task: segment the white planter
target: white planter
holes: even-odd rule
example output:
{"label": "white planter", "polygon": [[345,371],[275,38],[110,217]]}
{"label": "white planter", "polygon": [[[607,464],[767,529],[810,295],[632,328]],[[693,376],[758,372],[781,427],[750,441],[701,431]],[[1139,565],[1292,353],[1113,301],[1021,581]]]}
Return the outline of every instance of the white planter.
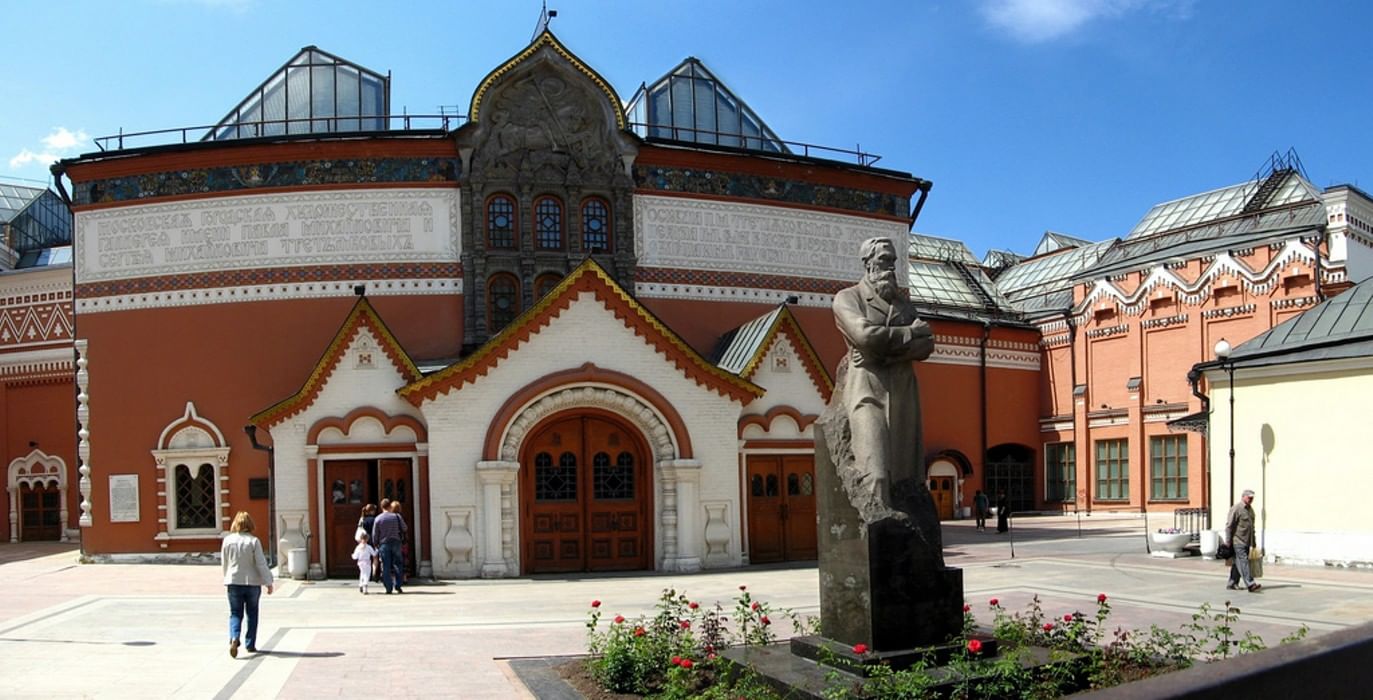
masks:
{"label": "white planter", "polygon": [[1214,559],[1217,551],[1220,539],[1220,532],[1216,530],[1203,530],[1200,534],[1200,552],[1203,557],[1207,559]]}
{"label": "white planter", "polygon": [[1155,532],[1151,534],[1151,539],[1155,547],[1165,552],[1174,553],[1181,553],[1185,547],[1190,541],[1190,533],[1165,534],[1163,533]]}

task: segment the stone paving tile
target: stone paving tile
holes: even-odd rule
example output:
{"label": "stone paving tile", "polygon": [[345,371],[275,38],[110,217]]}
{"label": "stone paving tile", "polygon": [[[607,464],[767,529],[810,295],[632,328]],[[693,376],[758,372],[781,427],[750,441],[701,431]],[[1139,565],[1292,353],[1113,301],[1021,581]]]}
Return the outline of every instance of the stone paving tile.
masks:
{"label": "stone paving tile", "polygon": [[[684,576],[653,574],[554,577],[412,584],[404,595],[360,595],[349,581],[283,582],[275,595],[263,597],[259,646],[268,654],[227,656],[226,604],[217,566],[77,565],[74,546],[0,544],[0,624],[0,697],[111,697],[244,698],[395,697],[527,698],[501,658],[574,654],[583,652],[589,601],[600,598],[605,616],[648,614],[662,589],[673,587],[704,603],[719,601],[730,610],[741,585],[776,607],[813,614],[818,605],[815,567],[761,567]],[[1151,558],[1143,551],[1146,528],[1170,524],[1133,515],[1082,518],[1064,517],[1017,520],[1013,536],[974,532],[970,521],[945,526],[946,558],[964,569],[967,596],[982,623],[992,622],[985,600],[994,596],[1015,612],[1038,593],[1046,614],[1095,610],[1097,592],[1107,592],[1112,606],[1111,626],[1179,628],[1204,601],[1217,606],[1230,599],[1243,609],[1240,629],[1252,629],[1271,644],[1306,621],[1315,634],[1373,618],[1373,572],[1268,565],[1262,594],[1224,591],[1225,566],[1198,558],[1171,560]]]}

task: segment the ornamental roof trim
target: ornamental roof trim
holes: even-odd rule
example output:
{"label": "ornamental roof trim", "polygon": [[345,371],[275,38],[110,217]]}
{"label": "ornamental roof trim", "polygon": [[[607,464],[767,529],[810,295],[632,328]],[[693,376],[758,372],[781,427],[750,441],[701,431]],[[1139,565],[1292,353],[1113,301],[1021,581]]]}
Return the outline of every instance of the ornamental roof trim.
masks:
{"label": "ornamental roof trim", "polygon": [[565,47],[553,34],[550,30],[545,29],[523,50],[490,72],[481,82],[472,97],[468,115],[469,122],[477,122],[480,118],[480,110],[486,94],[498,80],[534,56],[541,50],[546,48],[566,60],[579,72],[591,80],[605,95],[610,102],[615,115],[617,128],[624,131],[628,126],[622,102],[612,86],[593,69]]}

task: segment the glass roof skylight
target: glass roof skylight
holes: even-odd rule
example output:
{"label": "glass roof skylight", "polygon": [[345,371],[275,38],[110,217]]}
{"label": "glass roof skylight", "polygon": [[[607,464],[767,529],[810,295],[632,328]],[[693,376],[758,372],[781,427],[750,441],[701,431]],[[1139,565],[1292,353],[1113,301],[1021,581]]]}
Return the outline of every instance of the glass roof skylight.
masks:
{"label": "glass roof skylight", "polygon": [[910,234],[909,258],[939,261],[952,261],[975,265],[977,261],[965,244],[960,241],[932,236],[924,234]]}
{"label": "glass roof skylight", "polygon": [[256,88],[206,136],[206,141],[294,134],[384,130],[387,126],[385,116],[389,109],[389,78],[310,46],[305,48]]}
{"label": "glass roof skylight", "polygon": [[[1198,224],[1239,214],[1258,189],[1259,181],[1255,180],[1157,205],[1152,208],[1126,237],[1133,238]],[[1292,173],[1263,208],[1268,208],[1318,198],[1315,189],[1298,174]]]}
{"label": "glass roof skylight", "polygon": [[758,115],[733,93],[696,58],[690,57],[652,85],[641,86],[630,101],[627,110],[635,132],[642,136],[720,145],[755,150],[788,153],[788,149]]}
{"label": "glass roof skylight", "polygon": [[1109,248],[1113,241],[1105,241],[1021,262],[1002,273],[997,279],[997,288],[1013,300],[1017,299],[1017,293],[1058,282],[1065,288],[1070,286],[1069,279],[1076,273],[1096,263]]}

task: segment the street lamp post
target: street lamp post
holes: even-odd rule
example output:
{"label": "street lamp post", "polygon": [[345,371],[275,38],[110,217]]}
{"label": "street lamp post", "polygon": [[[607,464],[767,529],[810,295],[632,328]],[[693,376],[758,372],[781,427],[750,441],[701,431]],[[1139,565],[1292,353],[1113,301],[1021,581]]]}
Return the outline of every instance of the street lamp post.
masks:
{"label": "street lamp post", "polygon": [[1221,338],[1214,347],[1215,356],[1224,363],[1228,379],[1229,429],[1229,499],[1228,503],[1235,503],[1235,448],[1234,429],[1235,424],[1234,407],[1235,402],[1234,389],[1234,365],[1231,359],[1232,347],[1225,338]]}

